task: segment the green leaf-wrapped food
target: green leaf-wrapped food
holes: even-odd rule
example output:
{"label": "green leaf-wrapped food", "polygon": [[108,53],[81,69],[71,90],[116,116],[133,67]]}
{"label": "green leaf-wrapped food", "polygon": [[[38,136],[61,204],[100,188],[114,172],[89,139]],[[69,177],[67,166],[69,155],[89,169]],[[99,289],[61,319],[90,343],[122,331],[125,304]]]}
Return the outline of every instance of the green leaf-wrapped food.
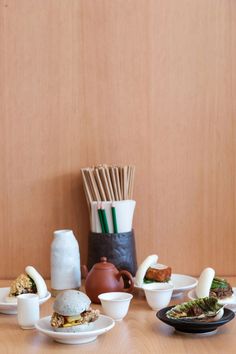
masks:
{"label": "green leaf-wrapped food", "polygon": [[223,307],[223,305],[219,304],[217,299],[213,297],[204,297],[206,298],[202,298],[194,300],[177,305],[168,311],[167,310],[166,316],[171,319],[176,319],[205,320],[210,319],[216,316],[220,312]]}

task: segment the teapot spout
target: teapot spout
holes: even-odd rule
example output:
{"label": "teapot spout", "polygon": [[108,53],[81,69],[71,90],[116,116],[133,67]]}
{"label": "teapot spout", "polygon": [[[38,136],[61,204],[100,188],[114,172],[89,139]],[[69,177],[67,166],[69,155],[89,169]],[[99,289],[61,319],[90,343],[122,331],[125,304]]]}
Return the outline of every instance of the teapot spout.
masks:
{"label": "teapot spout", "polygon": [[81,273],[82,279],[86,279],[88,274],[88,269],[86,265],[81,265]]}

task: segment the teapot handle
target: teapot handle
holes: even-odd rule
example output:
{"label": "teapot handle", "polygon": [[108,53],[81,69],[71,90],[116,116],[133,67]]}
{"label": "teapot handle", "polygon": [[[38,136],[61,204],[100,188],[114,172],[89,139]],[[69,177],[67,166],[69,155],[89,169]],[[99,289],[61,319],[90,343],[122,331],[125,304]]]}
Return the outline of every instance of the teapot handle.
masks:
{"label": "teapot handle", "polygon": [[129,272],[125,270],[121,270],[120,272],[119,270],[119,278],[123,275],[127,278],[128,278],[130,286],[128,288],[124,288],[123,291],[126,292],[132,292],[133,288],[134,288],[134,284],[132,276]]}

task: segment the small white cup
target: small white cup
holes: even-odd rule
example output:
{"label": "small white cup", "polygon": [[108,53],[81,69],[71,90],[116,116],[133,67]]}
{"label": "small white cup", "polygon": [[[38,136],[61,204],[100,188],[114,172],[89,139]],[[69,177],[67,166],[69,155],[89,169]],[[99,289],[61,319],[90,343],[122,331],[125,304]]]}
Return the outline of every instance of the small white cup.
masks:
{"label": "small white cup", "polygon": [[133,298],[133,295],[129,293],[121,292],[110,292],[108,293],[103,293],[98,296],[101,302],[103,310],[105,314],[111,317],[116,321],[120,321],[127,315],[131,299]]}
{"label": "small white cup", "polygon": [[172,284],[164,283],[153,283],[151,284],[147,284],[143,286],[143,288],[145,292],[146,299],[148,304],[152,309],[156,311],[164,307],[168,306],[169,302],[170,302],[173,291],[174,286]]}
{"label": "small white cup", "polygon": [[22,329],[31,329],[35,327],[35,323],[39,320],[40,316],[39,311],[39,299],[38,295],[34,294],[24,294],[17,296],[17,315],[18,323]]}

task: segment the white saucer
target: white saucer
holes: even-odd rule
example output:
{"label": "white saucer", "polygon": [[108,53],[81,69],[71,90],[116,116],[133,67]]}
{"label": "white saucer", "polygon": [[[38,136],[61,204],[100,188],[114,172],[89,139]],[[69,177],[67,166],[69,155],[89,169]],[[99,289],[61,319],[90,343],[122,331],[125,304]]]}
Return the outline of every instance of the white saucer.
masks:
{"label": "white saucer", "polygon": [[94,323],[94,325],[92,329],[88,331],[84,331],[72,333],[55,332],[52,328],[50,324],[51,316],[44,317],[37,322],[35,326],[37,330],[47,336],[53,338],[57,342],[67,344],[81,344],[91,342],[95,340],[100,335],[108,331],[114,327],[115,321],[111,318],[107,316],[100,315],[98,319]]}
{"label": "white saucer", "polygon": [[[232,296],[224,299],[218,300],[219,303],[223,305],[225,305],[226,308],[228,308],[236,313],[236,289],[234,286]],[[195,289],[194,289],[188,292],[188,298],[192,300],[193,300],[197,299],[196,292],[195,294]]]}
{"label": "white saucer", "polygon": [[[0,313],[7,314],[17,314],[17,299],[13,302],[6,302],[5,297],[9,294],[10,288],[8,287],[4,287],[6,288],[0,288]],[[51,296],[51,293],[49,292],[48,291],[46,297],[39,299],[39,303],[40,305],[47,301]]]}
{"label": "white saucer", "polygon": [[[170,281],[174,286],[173,295],[172,293],[172,298],[180,296],[186,291],[192,289],[197,286],[198,280],[195,278],[187,275],[177,274],[172,274],[171,277]],[[135,288],[142,289],[143,289],[143,286],[137,286],[135,283],[135,278],[134,280],[134,284]]]}

